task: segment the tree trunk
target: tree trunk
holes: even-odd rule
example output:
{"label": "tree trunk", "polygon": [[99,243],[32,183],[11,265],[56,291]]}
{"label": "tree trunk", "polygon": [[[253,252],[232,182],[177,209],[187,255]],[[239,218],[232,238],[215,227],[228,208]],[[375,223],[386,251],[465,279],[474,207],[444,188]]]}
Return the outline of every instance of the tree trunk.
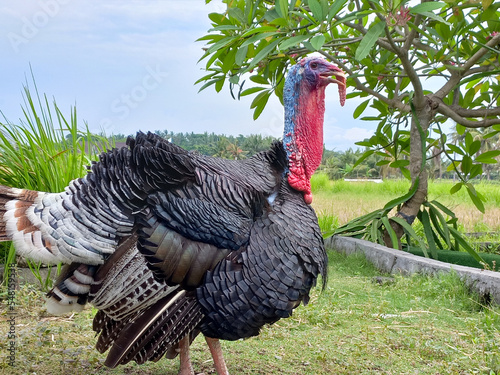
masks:
{"label": "tree trunk", "polygon": [[[426,134],[433,116],[433,111],[430,101],[426,100],[421,108],[416,108],[418,123],[413,115],[412,117],[410,135],[410,163],[409,167],[412,183],[412,187],[416,183],[417,177],[419,177],[417,190],[413,196],[401,206],[401,209],[394,215],[405,220],[408,224],[412,224],[416,217],[422,204],[426,201],[428,192],[428,172],[425,165]],[[404,233],[403,227],[392,221],[391,225],[395,231],[398,239],[400,250],[401,248],[401,242],[400,240]],[[392,241],[387,231],[384,235],[384,241],[387,247],[392,247]],[[421,131],[424,134],[421,136]],[[420,131],[418,124],[420,124]]]}

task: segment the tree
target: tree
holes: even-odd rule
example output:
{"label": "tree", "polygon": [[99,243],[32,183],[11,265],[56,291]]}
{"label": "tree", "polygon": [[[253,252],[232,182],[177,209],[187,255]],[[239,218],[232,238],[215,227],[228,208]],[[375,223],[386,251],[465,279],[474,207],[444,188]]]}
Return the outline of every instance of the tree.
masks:
{"label": "tree", "polygon": [[[207,43],[205,55],[207,74],[197,82],[204,82],[203,89],[213,85],[218,93],[228,82],[233,96],[256,95],[251,105],[255,109],[254,118],[258,117],[273,92],[282,100],[285,71],[298,58],[313,52],[319,52],[344,70],[348,76],[347,85],[353,89],[347,98],[366,98],[353,113],[358,118],[369,107],[377,114],[362,119],[379,122],[378,128],[373,137],[357,144],[368,147],[362,159],[374,154],[388,158],[391,167],[397,168],[413,182],[409,192],[400,203],[391,224],[398,240],[418,216],[428,215],[421,210],[426,205],[428,172],[426,168],[427,151],[432,147],[439,146],[460,179],[451,193],[465,187],[475,205],[484,212],[482,197],[469,181],[482,174],[482,163],[493,163],[500,150],[492,150],[478,155],[480,142],[472,139],[467,129],[492,127],[495,134],[500,132],[500,65],[499,61],[500,25],[499,3],[488,0],[409,1],[405,0],[290,0],[262,1],[226,0],[227,11],[209,14],[213,27],[201,40]],[[448,119],[454,121],[460,134],[464,134],[464,141],[456,145],[448,142],[442,126]],[[387,244],[397,245],[392,232],[384,237]],[[249,80],[254,86],[246,89]]]}

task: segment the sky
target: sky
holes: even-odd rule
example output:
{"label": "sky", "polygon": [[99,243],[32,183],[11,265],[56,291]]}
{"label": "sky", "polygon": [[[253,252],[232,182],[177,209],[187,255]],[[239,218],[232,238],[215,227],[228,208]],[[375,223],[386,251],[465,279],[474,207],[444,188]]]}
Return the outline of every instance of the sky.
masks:
{"label": "sky", "polygon": [[[263,134],[281,138],[283,126],[283,108],[277,98],[272,98],[258,120],[254,121],[250,104],[253,96],[233,100],[227,86],[218,94],[212,87],[198,93],[200,85],[193,85],[204,73],[204,61],[197,63],[203,53],[204,43],[195,41],[206,34],[211,25],[207,15],[212,12],[223,12],[225,7],[220,0],[214,0],[206,5],[204,0],[140,0],[135,1],[101,0],[0,0],[0,81],[0,110],[9,121],[16,123],[22,115],[23,87],[27,82],[32,86],[30,68],[33,72],[39,92],[56,100],[63,113],[69,116],[71,106],[75,106],[82,126],[86,123],[91,131],[128,135],[139,131],[167,130],[177,132],[211,133],[233,135]],[[376,123],[354,120],[352,114],[359,103],[357,99],[348,99],[344,107],[340,108],[337,87],[331,85],[327,88],[324,133],[324,141],[327,148],[339,151],[357,147],[354,143],[372,135]]]}

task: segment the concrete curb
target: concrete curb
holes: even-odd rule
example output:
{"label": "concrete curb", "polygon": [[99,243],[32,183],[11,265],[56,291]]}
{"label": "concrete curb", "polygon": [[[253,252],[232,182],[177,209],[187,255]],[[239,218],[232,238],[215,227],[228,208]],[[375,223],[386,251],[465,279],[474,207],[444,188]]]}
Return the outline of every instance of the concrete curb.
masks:
{"label": "concrete curb", "polygon": [[432,274],[436,274],[440,272],[446,272],[455,271],[468,287],[472,289],[487,300],[491,300],[500,305],[500,272],[496,272],[458,265],[451,265],[447,263],[431,259],[421,257],[405,252],[388,248],[384,246],[367,241],[348,237],[333,236],[325,240],[325,247],[348,255],[356,253],[364,254],[369,261],[374,264],[376,268],[383,272],[394,274],[411,274],[415,273]]}

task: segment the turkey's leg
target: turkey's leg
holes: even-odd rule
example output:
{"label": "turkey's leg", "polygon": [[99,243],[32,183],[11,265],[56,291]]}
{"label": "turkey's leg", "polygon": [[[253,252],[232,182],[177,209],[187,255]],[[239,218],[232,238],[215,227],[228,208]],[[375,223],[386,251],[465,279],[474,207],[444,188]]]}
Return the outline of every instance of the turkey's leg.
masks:
{"label": "turkey's leg", "polygon": [[191,362],[190,358],[189,351],[190,342],[189,335],[186,335],[179,343],[180,368],[178,375],[195,375]]}
{"label": "turkey's leg", "polygon": [[219,339],[208,338],[210,337],[205,337],[207,343],[214,361],[214,366],[218,375],[229,375],[224,359]]}

